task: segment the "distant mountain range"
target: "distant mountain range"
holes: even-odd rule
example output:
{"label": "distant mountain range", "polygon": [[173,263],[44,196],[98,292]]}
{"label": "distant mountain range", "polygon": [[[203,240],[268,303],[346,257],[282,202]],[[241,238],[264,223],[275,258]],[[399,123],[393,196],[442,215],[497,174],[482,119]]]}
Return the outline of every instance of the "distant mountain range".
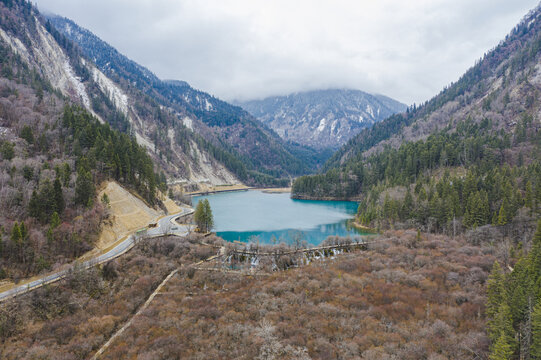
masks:
{"label": "distant mountain range", "polygon": [[285,140],[320,149],[325,148],[337,149],[362,130],[396,113],[406,111],[406,105],[383,95],[372,95],[359,90],[334,89],[295,93],[285,96],[270,97],[265,99],[237,103],[275,131]]}

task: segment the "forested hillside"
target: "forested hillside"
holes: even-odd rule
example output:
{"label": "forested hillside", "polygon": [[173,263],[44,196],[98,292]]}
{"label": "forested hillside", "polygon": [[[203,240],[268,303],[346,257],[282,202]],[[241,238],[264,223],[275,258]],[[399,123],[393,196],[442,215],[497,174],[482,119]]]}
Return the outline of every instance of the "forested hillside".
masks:
{"label": "forested hillside", "polygon": [[380,151],[385,144],[396,148],[404,142],[420,140],[449,125],[450,121],[465,120],[470,116],[477,124],[488,118],[507,132],[512,132],[515,126],[525,113],[532,115],[536,114],[539,107],[538,95],[540,83],[539,71],[540,27],[540,11],[537,7],[525,17],[498,46],[488,52],[457,81],[444,88],[439,94],[423,104],[410,106],[406,113],[393,116],[369,129],[364,130],[332,156],[326,165],[326,169],[337,167],[347,162],[357,162],[362,160],[367,150]]}
{"label": "forested hillside", "polygon": [[[95,62],[100,70],[118,84],[130,99],[140,99],[158,107],[149,113],[156,115],[150,125],[151,131],[146,135],[156,146],[159,152],[170,162],[175,162],[175,153],[180,150],[188,156],[195,151],[204,151],[221,163],[240,180],[249,184],[283,185],[287,183],[289,175],[293,176],[309,172],[309,167],[291,153],[298,151],[293,147],[288,147],[279,136],[241,108],[222,101],[202,91],[196,90],[183,81],[162,81],[147,69],[130,60],[86,29],[81,28],[71,20],[57,16],[50,16],[49,21],[58,31],[77,44],[87,57]],[[134,109],[143,119],[147,112],[142,109],[139,101],[133,101]],[[199,160],[194,156],[190,161],[195,163]],[[181,178],[187,175],[179,173],[177,177]],[[275,178],[288,178],[281,181]],[[129,107],[132,101],[128,100]]]}
{"label": "forested hillside", "polygon": [[540,12],[537,8],[525,18],[499,46],[489,53],[460,79],[424,105],[408,109],[406,114],[395,115],[358,135],[328,161],[325,174],[298,178],[294,183],[292,196],[300,198],[325,198],[360,199],[359,220],[363,225],[373,227],[387,227],[396,222],[404,222],[428,230],[454,232],[487,224],[504,225],[520,214],[531,216],[538,214],[541,200],[541,139],[539,117],[541,106],[540,95],[541,86],[540,61],[541,29]]}
{"label": "forested hillside", "polygon": [[[138,145],[135,139],[102,123],[86,110],[70,101],[35,69],[3,43],[0,43],[0,260],[0,280],[6,278],[13,280],[57,267],[91,249],[99,233],[101,222],[106,216],[106,208],[96,196],[96,188],[104,179],[115,179],[142,196],[149,204],[157,205],[156,193],[158,188],[165,191],[165,177],[155,173],[154,166],[145,149]],[[4,2],[0,4],[2,25],[11,18],[7,15],[32,16],[33,10],[27,2]]]}

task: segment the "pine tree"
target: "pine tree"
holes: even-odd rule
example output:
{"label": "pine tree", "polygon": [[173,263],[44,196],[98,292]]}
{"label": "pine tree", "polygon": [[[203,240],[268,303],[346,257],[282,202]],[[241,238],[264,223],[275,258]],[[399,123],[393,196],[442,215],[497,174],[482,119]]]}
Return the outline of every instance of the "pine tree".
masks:
{"label": "pine tree", "polygon": [[90,172],[83,170],[77,172],[78,173],[75,190],[75,202],[81,205],[88,206],[94,196],[95,191],[94,186]]}
{"label": "pine tree", "polygon": [[404,211],[406,215],[410,215],[410,213],[413,208],[413,198],[409,189],[409,187],[404,200]]}
{"label": "pine tree", "polygon": [[[510,345],[513,352],[517,344],[515,337],[515,330],[513,326],[513,321],[510,308],[508,304],[504,301],[500,306],[494,324],[495,325],[494,329],[496,332],[496,337],[504,335],[506,338],[506,343]],[[498,341],[498,338],[495,339]]]}
{"label": "pine tree", "polygon": [[482,190],[479,195],[479,198],[480,202],[478,210],[480,215],[479,214],[478,221],[479,221],[478,225],[484,225],[488,223],[489,222],[490,214],[490,208],[488,199],[488,195],[486,191]]}
{"label": "pine tree", "polygon": [[206,232],[210,231],[214,226],[214,221],[212,211],[208,199],[204,199],[204,206],[205,222]]}
{"label": "pine tree", "polygon": [[514,266],[514,270],[509,274],[506,286],[507,294],[508,294],[507,303],[510,307],[511,315],[514,324],[517,325],[522,322],[526,321],[529,315],[531,292],[533,288],[532,278],[530,275],[530,270],[528,257],[521,257]]}
{"label": "pine tree", "polygon": [[40,217],[40,204],[36,190],[34,189],[31,196],[28,207],[29,215],[33,217],[38,218]]}
{"label": "pine tree", "polygon": [[497,316],[500,309],[501,305],[505,300],[504,278],[502,270],[497,260],[493,265],[492,270],[487,282],[487,302],[486,306],[487,326],[489,337],[492,341],[496,341],[496,340],[500,333],[497,322]]}
{"label": "pine tree", "polygon": [[11,241],[18,246],[20,242],[22,237],[21,233],[20,228],[17,222],[15,222],[12,228],[11,237]]}
{"label": "pine tree", "polygon": [[532,315],[532,344],[530,350],[530,354],[533,359],[541,359],[541,298],[537,304],[534,308]]}
{"label": "pine tree", "polygon": [[53,188],[54,196],[55,209],[58,214],[57,215],[62,213],[64,211],[65,205],[64,199],[63,197],[62,186],[60,181],[58,177],[57,177],[54,182]]}
{"label": "pine tree", "polygon": [[[473,209],[472,213],[473,217],[473,226],[475,227],[484,225],[486,223],[485,210],[485,205],[483,202],[482,195],[478,192],[477,191],[473,197],[472,196],[473,202]],[[488,207],[488,203],[486,206]]]}
{"label": "pine tree", "polygon": [[203,201],[199,201],[196,207],[196,209],[194,213],[194,219],[199,229],[199,231],[203,232],[204,230],[205,219],[204,210],[204,206]]}
{"label": "pine tree", "polygon": [[506,206],[507,202],[506,199],[504,199],[500,207],[499,213],[498,214],[497,225],[503,226],[503,225],[507,224],[507,210],[506,212],[507,204]]}
{"label": "pine tree", "polygon": [[57,228],[60,225],[61,221],[59,216],[57,212],[56,211],[52,214],[50,222],[50,228],[53,229]]}
{"label": "pine tree", "polygon": [[464,214],[463,221],[464,225],[469,228],[470,227],[472,226],[473,222],[472,217],[468,208],[467,207]]}
{"label": "pine tree", "polygon": [[29,234],[28,229],[24,222],[21,222],[19,226],[21,242],[25,242],[28,238]]}
{"label": "pine tree", "polygon": [[33,144],[34,142],[34,138],[32,130],[28,125],[25,125],[22,130],[21,133],[21,138],[25,139],[29,144]]}
{"label": "pine tree", "polygon": [[528,181],[526,185],[525,192],[525,206],[529,208],[530,210],[531,213],[533,209],[533,194],[532,185],[530,181]]}
{"label": "pine tree", "polygon": [[14,244],[18,252],[18,256],[20,260],[22,260],[24,264],[26,261],[24,252],[25,248],[24,244],[28,237],[28,230],[23,221],[19,225],[16,221],[12,229],[11,240]]}
{"label": "pine tree", "polygon": [[392,218],[392,206],[390,197],[388,193],[385,195],[383,207],[384,214],[382,215],[386,218],[391,220]]}
{"label": "pine tree", "polygon": [[513,353],[512,346],[508,343],[506,335],[502,332],[495,343],[492,349],[491,353],[489,357],[490,360],[509,360]]}
{"label": "pine tree", "polygon": [[69,184],[70,179],[71,175],[71,169],[69,164],[68,163],[64,163],[62,169],[63,177],[62,179],[64,186],[68,186]]}
{"label": "pine tree", "polygon": [[214,227],[214,223],[212,211],[208,199],[204,199],[198,203],[194,214],[194,218],[197,225],[200,231],[205,233],[210,231]]}
{"label": "pine tree", "polygon": [[[532,280],[535,284],[541,280],[541,220],[540,218],[537,225],[537,229],[534,235],[532,242],[532,247],[529,254],[529,261]],[[539,288],[538,291],[541,291]]]}

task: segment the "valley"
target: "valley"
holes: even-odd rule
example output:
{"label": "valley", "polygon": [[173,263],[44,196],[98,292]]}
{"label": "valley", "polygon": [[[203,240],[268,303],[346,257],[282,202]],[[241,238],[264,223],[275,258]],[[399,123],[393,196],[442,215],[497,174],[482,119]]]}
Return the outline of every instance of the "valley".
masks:
{"label": "valley", "polygon": [[[434,4],[430,11],[399,14],[416,25],[400,23],[401,44],[396,44],[396,26],[383,21],[390,31],[359,21],[364,13],[378,17],[364,4],[334,4],[331,11],[313,3],[291,29],[286,17],[300,10],[285,10],[277,3],[265,8],[246,2],[219,15],[220,6],[185,3],[179,16],[175,3],[155,5],[140,13],[141,3],[135,0],[118,21],[138,21],[137,27],[124,27],[129,37],[114,37],[88,10],[84,27],[64,16],[82,8],[78,0],[59,8],[67,14],[41,10],[48,0],[0,0],[0,359],[456,359],[535,360],[541,356],[541,4],[531,9],[517,24],[462,75],[428,100],[408,106],[379,92],[384,89],[397,98],[421,97],[422,87],[450,69],[433,69],[426,59],[455,61],[491,29],[462,25],[469,38],[467,45],[434,14],[443,4]],[[444,10],[450,23],[476,11],[469,3]],[[347,9],[332,26],[309,28],[312,18],[331,20]],[[147,35],[155,41],[143,51],[154,55],[152,62],[140,52]],[[106,13],[99,9],[104,20],[121,6],[111,2]],[[487,10],[482,14],[499,26],[501,19]],[[195,17],[195,23],[179,21],[185,13]],[[165,54],[177,53],[173,67]],[[175,34],[165,53],[159,50]],[[439,31],[430,31],[423,18]]]}

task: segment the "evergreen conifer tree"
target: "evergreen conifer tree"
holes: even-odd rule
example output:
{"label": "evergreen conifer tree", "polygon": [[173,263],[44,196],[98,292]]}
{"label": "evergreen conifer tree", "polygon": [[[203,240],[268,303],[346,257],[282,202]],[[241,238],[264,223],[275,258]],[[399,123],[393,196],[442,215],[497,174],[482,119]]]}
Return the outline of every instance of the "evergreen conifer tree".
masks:
{"label": "evergreen conifer tree", "polygon": [[62,186],[60,181],[58,177],[57,177],[54,182],[53,188],[54,193],[54,197],[55,209],[58,214],[57,215],[62,213],[64,211],[65,205],[64,199],[63,197]]}
{"label": "evergreen conifer tree", "polygon": [[[532,247],[529,254],[529,260],[531,279],[535,284],[539,284],[541,277],[541,219],[539,219],[532,243]],[[537,288],[535,292],[539,297],[541,289]]]}
{"label": "evergreen conifer tree", "polygon": [[60,225],[61,221],[59,216],[57,212],[55,210],[52,215],[51,217],[50,226],[51,229],[54,229]]}
{"label": "evergreen conifer tree", "polygon": [[204,209],[205,227],[207,232],[211,230],[214,226],[214,221],[212,211],[208,199],[204,199]]}
{"label": "evergreen conifer tree", "polygon": [[494,328],[497,335],[499,332],[499,336],[496,340],[496,343],[503,334],[506,339],[506,343],[510,345],[513,352],[517,344],[515,337],[515,330],[513,326],[513,321],[510,307],[505,300],[500,306],[499,310],[494,323],[495,327]]}
{"label": "evergreen conifer tree", "polygon": [[541,360],[541,298],[537,304],[534,308],[532,315],[532,344],[530,350],[530,354],[533,359]]}
{"label": "evergreen conifer tree", "polygon": [[95,191],[93,182],[92,177],[89,171],[86,171],[82,168],[78,173],[75,190],[75,202],[81,205],[88,206],[94,195],[94,191]]}
{"label": "evergreen conifer tree", "polygon": [[489,357],[490,360],[509,360],[513,353],[512,346],[508,343],[507,338],[503,332],[502,332],[498,338],[492,349],[491,353]]}
{"label": "evergreen conifer tree", "polygon": [[22,237],[18,223],[19,222],[15,222],[12,228],[11,236],[11,240],[14,244],[18,245]]}
{"label": "evergreen conifer tree", "polygon": [[491,273],[488,279],[487,286],[487,302],[486,306],[487,326],[489,338],[493,341],[496,341],[500,334],[500,330],[497,323],[497,316],[501,305],[505,300],[504,276],[501,268],[498,262],[494,262]]}
{"label": "evergreen conifer tree", "polygon": [[497,225],[501,226],[507,224],[507,213],[506,209],[507,207],[506,203],[507,203],[505,198],[500,207],[500,209],[498,214]]}

